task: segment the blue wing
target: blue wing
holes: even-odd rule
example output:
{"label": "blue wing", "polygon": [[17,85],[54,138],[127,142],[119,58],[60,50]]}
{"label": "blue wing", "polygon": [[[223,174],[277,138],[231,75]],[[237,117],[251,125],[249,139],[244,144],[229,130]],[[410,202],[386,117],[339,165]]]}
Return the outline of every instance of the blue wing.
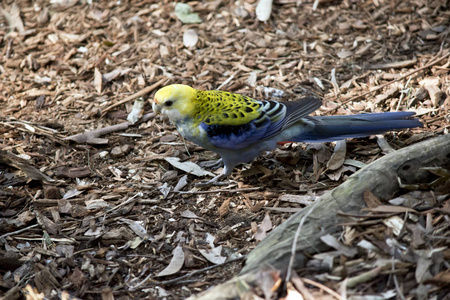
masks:
{"label": "blue wing", "polygon": [[260,101],[260,113],[258,117],[251,121],[241,125],[221,125],[207,124],[203,122],[199,125],[206,133],[210,141],[215,147],[229,149],[241,149],[249,147],[254,144],[272,137],[284,129],[299,121],[302,117],[306,116],[320,107],[321,103],[320,99],[313,97],[307,97],[294,101],[288,102]]}

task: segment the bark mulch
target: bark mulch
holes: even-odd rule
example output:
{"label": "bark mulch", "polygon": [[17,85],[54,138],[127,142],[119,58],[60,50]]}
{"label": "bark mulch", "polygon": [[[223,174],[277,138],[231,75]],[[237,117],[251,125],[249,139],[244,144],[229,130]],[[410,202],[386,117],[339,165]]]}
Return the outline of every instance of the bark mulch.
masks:
{"label": "bark mulch", "polygon": [[[29,1],[20,0],[0,2],[0,294],[5,299],[16,299],[27,293],[30,299],[76,297],[84,299],[184,298],[198,293],[238,275],[247,255],[271,230],[367,164],[393,151],[437,135],[448,134],[450,116],[449,1],[350,1],[313,1],[275,0],[269,21],[256,21],[256,1],[187,1],[200,23],[183,23],[175,12],[176,2],[162,0],[79,1],[75,0]],[[316,115],[348,114],[403,110],[416,111],[425,127],[347,141],[345,153],[333,143],[322,145],[288,144],[235,169],[227,187],[194,188],[194,184],[211,176],[184,172],[187,163],[201,164],[219,157],[183,139],[166,118],[152,113],[149,101],[143,102],[144,119],[131,126],[126,119],[136,99],[150,99],[160,86],[181,82],[199,89],[221,89],[261,99],[287,100],[314,92],[325,100]],[[346,296],[378,296],[382,299],[442,299],[449,291],[449,169],[436,168],[436,185],[410,187],[395,202],[382,202],[391,209],[375,210],[381,200],[367,197],[372,205],[370,217],[361,217],[353,224],[343,224],[346,234],[336,243],[356,251],[351,258],[342,254],[345,248],[313,257],[311,269],[297,270],[316,299],[334,299],[345,292],[339,286],[347,278],[359,278],[358,284],[345,286]],[[261,297],[273,286],[266,282],[253,291]],[[276,287],[271,299],[285,296],[286,289]],[[376,275],[362,280],[358,276],[375,269]],[[288,284],[288,291],[297,293],[303,289]],[[326,285],[338,294],[333,296],[324,289]],[[204,168],[213,174],[222,171]]]}

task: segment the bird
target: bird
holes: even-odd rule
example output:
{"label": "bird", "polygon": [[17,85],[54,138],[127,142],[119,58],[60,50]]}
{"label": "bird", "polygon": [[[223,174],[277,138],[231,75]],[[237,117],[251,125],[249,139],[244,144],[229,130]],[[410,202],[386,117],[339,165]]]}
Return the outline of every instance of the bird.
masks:
{"label": "bird", "polygon": [[204,186],[220,184],[221,179],[230,175],[238,164],[250,162],[261,154],[274,149],[279,144],[287,142],[327,142],[368,136],[394,130],[418,127],[424,126],[420,120],[413,117],[416,113],[405,111],[332,116],[308,116],[322,105],[322,100],[315,96],[308,96],[289,101],[257,100],[247,96],[220,90],[199,90],[183,84],[172,84],[159,89],[153,97],[152,108],[155,113],[160,113],[166,116],[184,138],[204,148],[219,154],[220,158],[216,165],[223,164],[223,172],[210,180],[199,184]]}

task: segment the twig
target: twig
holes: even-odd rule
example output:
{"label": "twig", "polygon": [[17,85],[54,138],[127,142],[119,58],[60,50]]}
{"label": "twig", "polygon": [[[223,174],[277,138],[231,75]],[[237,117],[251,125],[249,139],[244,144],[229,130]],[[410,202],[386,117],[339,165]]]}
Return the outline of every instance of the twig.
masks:
{"label": "twig", "polygon": [[[253,60],[272,61],[293,60],[307,58],[321,58],[325,56],[325,54],[310,54],[306,55],[302,54],[304,55],[289,56],[275,57],[262,57],[264,56],[259,57],[251,56],[247,57],[247,60]],[[239,60],[243,59],[241,57],[227,56],[208,55],[207,57],[216,59],[231,60]]]}
{"label": "twig", "polygon": [[[220,264],[214,265],[197,270],[195,270],[187,274],[176,278],[163,281],[153,281],[148,284],[157,285],[165,285],[172,284],[195,275],[214,269],[218,267],[224,266],[224,265],[245,259],[248,256],[244,255],[240,257],[226,261],[225,262]],[[130,290],[134,290],[146,282],[153,274],[149,274],[146,278],[136,285],[132,287],[130,287]]]}
{"label": "twig", "polygon": [[73,141],[77,143],[84,143],[95,139],[99,137],[113,132],[120,131],[128,129],[128,128],[130,124],[128,121],[121,123],[102,128],[73,135],[63,138],[63,140],[69,140]]}
{"label": "twig", "polygon": [[249,188],[245,188],[229,189],[219,189],[203,191],[180,191],[176,193],[183,194],[206,194],[222,192],[233,192],[231,193],[242,192],[259,190],[262,188],[260,187],[253,187]]}
{"label": "twig", "polygon": [[116,107],[135,99],[136,98],[143,96],[149,93],[160,86],[167,83],[169,81],[167,78],[163,78],[154,84],[143,89],[139,91],[134,94],[129,96],[122,100],[116,103],[111,105],[103,110],[102,117],[110,110]]}
{"label": "twig", "polygon": [[[399,300],[405,300],[405,298],[403,293],[398,282],[396,274],[394,273],[393,274],[393,278],[394,284],[397,292],[397,296],[401,299]],[[393,273],[395,270],[394,255],[392,258],[391,262],[392,266],[391,271],[392,269]]]}
{"label": "twig", "polygon": [[396,111],[398,111],[402,102],[403,99],[406,93],[406,92],[410,92],[410,88],[409,90],[408,87],[412,77],[409,77],[407,82],[406,83],[404,87],[400,92],[401,93],[397,106]]}
{"label": "twig", "polygon": [[218,90],[220,90],[230,82],[233,78],[239,74],[240,70],[239,70],[235,72],[220,85],[217,89]]}
{"label": "twig", "polygon": [[359,284],[367,282],[378,276],[382,270],[382,266],[380,266],[373,269],[363,273],[350,278],[348,278],[346,286],[348,288],[352,288],[358,285]]}
{"label": "twig", "polygon": [[315,298],[311,293],[307,287],[305,285],[303,281],[294,270],[292,273],[291,281],[294,285],[296,289],[300,292],[305,300],[314,300]]}
{"label": "twig", "polygon": [[120,208],[121,207],[130,203],[137,200],[134,199],[139,196],[140,197],[144,196],[142,192],[139,192],[127,200],[118,205],[113,208],[112,208],[105,212],[105,215]]}
{"label": "twig", "polygon": [[95,140],[95,139],[107,134],[128,129],[131,126],[136,126],[142,123],[147,121],[155,116],[154,112],[143,115],[136,123],[132,124],[127,121],[117,124],[90,131],[80,133],[63,138],[63,140],[70,140],[77,143],[83,143]]}
{"label": "twig", "polygon": [[374,89],[361,94],[350,98],[341,102],[334,108],[327,111],[327,113],[329,113],[335,111],[343,105],[349,102],[354,101],[367,95],[375,92],[391,84],[404,79],[412,75],[421,71],[429,68],[435,65],[446,58],[450,56],[450,52],[437,59],[433,58],[429,63],[424,66],[409,72],[389,82],[383,84]]}
{"label": "twig", "polygon": [[309,210],[302,218],[300,221],[292,243],[291,254],[289,262],[287,269],[286,282],[290,281],[292,272],[293,262],[294,264],[296,250],[298,238],[302,228],[305,221],[312,212],[319,201],[317,200],[316,200]]}
{"label": "twig", "polygon": [[8,236],[9,236],[22,233],[23,232],[28,230],[39,226],[39,224],[36,224],[20,229],[19,230],[7,233],[0,236],[0,240]]}
{"label": "twig", "polygon": [[301,280],[302,280],[306,283],[314,286],[325,291],[336,298],[340,300],[343,298],[338,294],[338,293],[324,285],[314,281],[307,278],[301,278]]}

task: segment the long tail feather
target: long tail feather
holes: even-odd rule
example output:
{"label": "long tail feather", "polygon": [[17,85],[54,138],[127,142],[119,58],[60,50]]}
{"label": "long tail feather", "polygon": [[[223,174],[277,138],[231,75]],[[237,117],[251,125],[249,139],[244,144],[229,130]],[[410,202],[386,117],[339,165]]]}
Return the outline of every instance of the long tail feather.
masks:
{"label": "long tail feather", "polygon": [[316,123],[314,130],[305,133],[295,138],[294,141],[311,142],[326,142],[339,140],[349,138],[363,137],[381,133],[392,130],[419,127],[423,126],[419,119],[413,118],[414,112],[387,112],[385,113],[375,113],[355,115],[313,117],[309,119]]}

